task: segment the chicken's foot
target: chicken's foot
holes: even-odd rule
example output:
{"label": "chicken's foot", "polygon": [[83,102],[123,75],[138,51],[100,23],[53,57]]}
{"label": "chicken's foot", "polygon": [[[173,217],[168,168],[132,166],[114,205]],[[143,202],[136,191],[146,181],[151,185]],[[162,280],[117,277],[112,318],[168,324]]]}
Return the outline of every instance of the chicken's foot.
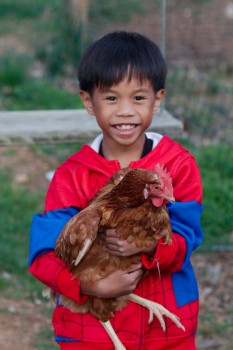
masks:
{"label": "chicken's foot", "polygon": [[163,316],[165,316],[169,318],[176,324],[178,328],[180,328],[184,331],[185,331],[185,327],[181,324],[178,317],[174,314],[170,312],[160,304],[157,303],[146,299],[139,296],[135,294],[132,293],[128,295],[128,299],[147,308],[149,311],[149,324],[153,321],[154,315],[157,317],[160,323],[163,330],[164,332],[166,329],[165,320],[164,322]]}
{"label": "chicken's foot", "polygon": [[111,339],[115,347],[115,350],[126,350],[126,349],[118,337],[113,328],[110,322],[111,321],[108,321],[104,322],[100,321],[103,326],[107,332]]}

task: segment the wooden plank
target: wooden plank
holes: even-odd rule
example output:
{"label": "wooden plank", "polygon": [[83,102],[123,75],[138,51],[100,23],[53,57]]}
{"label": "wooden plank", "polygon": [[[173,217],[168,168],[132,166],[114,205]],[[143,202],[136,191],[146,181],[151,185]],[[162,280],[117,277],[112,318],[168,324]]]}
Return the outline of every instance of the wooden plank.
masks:
{"label": "wooden plank", "polygon": [[[94,117],[88,115],[85,109],[79,110],[54,110],[32,111],[0,112],[0,145],[11,145],[34,144],[68,143],[83,142],[89,142],[97,135],[101,133],[101,131]],[[175,137],[182,133],[183,127],[182,122],[176,119],[169,113],[165,109],[159,115],[154,117],[152,124],[149,130]]]}

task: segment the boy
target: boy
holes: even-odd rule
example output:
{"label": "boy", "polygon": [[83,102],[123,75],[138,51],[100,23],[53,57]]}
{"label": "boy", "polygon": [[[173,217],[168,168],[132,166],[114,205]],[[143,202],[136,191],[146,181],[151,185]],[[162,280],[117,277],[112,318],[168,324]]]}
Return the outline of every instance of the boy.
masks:
{"label": "boy", "polygon": [[[202,237],[200,221],[202,194],[201,179],[195,160],[186,150],[166,136],[146,132],[163,99],[166,74],[166,64],[157,46],[147,38],[137,33],[113,32],[96,41],[85,51],[80,63],[78,73],[81,99],[90,115],[95,115],[102,132],[90,146],[84,145],[81,150],[72,156],[57,169],[48,191],[43,215],[36,215],[32,222],[29,266],[31,273],[58,294],[62,294],[80,303],[85,302],[89,296],[94,295],[105,298],[123,295],[132,292],[162,304],[179,317],[186,330],[185,332],[167,320],[167,328],[164,333],[157,319],[148,325],[148,310],[134,303],[130,303],[111,319],[114,329],[127,349],[138,349],[143,350],[160,349],[194,350],[198,310],[198,292],[195,278],[190,261],[191,252],[201,243]],[[145,251],[141,251],[141,264],[134,266],[128,271],[118,271],[97,282],[89,291],[72,277],[65,264],[54,255],[54,245],[61,229],[72,216],[87,206],[89,201],[116,171],[124,167],[133,167],[153,170],[157,163],[164,164],[170,173],[173,181],[176,204],[167,204],[173,230],[172,245],[164,245],[162,239]],[[53,319],[56,340],[62,350],[81,349],[114,349],[111,340],[99,322],[92,315],[72,313],[60,304],[57,296],[57,305],[54,312]],[[112,254],[126,256],[140,251],[135,245],[119,240],[113,230],[106,230],[104,243]],[[142,279],[142,265],[150,271],[147,277]],[[157,268],[159,264],[160,276]]]}

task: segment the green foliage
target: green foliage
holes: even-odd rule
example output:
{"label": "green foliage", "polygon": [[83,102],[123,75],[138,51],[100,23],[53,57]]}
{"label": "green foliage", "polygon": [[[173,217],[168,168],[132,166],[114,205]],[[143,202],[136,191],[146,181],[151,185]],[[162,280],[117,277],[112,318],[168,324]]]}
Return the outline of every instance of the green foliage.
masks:
{"label": "green foliage", "polygon": [[31,59],[25,56],[17,56],[11,52],[10,54],[1,58],[0,65],[0,105],[2,110],[24,110],[47,109],[70,109],[83,108],[83,105],[78,94],[78,83],[77,86],[77,93],[73,92],[69,92],[63,88],[56,86],[54,82],[40,78],[41,79],[29,77],[29,69],[31,65]]}
{"label": "green foliage", "polygon": [[92,0],[89,7],[88,29],[77,17],[77,21],[74,21],[71,14],[64,5],[64,2],[60,1],[58,3],[55,11],[50,12],[50,18],[53,24],[53,28],[50,28],[50,36],[44,36],[37,42],[36,53],[37,58],[46,64],[48,71],[52,76],[66,72],[67,66],[73,68],[77,65],[84,50],[91,41],[96,39],[97,33],[96,29],[102,25],[119,21],[127,22],[132,14],[133,13],[147,14],[152,7],[155,7],[153,0],[146,3],[138,0],[123,1],[125,0],[115,1],[108,1],[104,0],[98,1]]}
{"label": "green foliage", "polygon": [[202,225],[204,233],[204,243],[208,245],[213,244],[229,243],[230,239],[229,235],[233,230],[233,213],[232,209],[233,205],[233,184],[232,180],[233,168],[233,154],[231,145],[225,144],[213,145],[198,147],[186,142],[184,144],[196,158],[201,172],[203,183],[203,191],[204,189],[203,197],[204,211],[202,217]]}
{"label": "green foliage", "polygon": [[66,66],[69,65],[75,67],[86,44],[83,35],[83,29],[81,24],[78,25],[71,20],[70,14],[66,12],[65,1],[61,0],[52,0],[48,1],[44,0],[36,0],[32,1],[28,0],[0,0],[0,17],[5,25],[9,28],[7,25],[8,21],[14,19],[13,23],[15,28],[23,27],[23,23],[27,20],[27,26],[32,32],[30,33],[31,39],[31,45],[35,47],[35,56],[46,64],[49,73],[53,75],[66,71]]}
{"label": "green foliage", "polygon": [[[214,334],[217,339],[218,336],[230,339],[232,334],[232,324],[231,319],[229,320],[220,317],[216,317],[216,316],[215,312],[211,311],[207,311],[209,312],[203,313],[203,312],[199,314],[199,322],[202,326],[198,328],[200,333],[203,337],[205,339],[211,338],[213,334]],[[229,314],[232,313],[232,309],[230,305],[229,306]],[[229,349],[231,348],[227,348],[225,349]]]}
{"label": "green foliage", "polygon": [[13,87],[21,84],[25,81],[26,77],[26,73],[28,64],[28,58],[24,56],[20,56],[16,57],[13,53],[9,53],[9,54],[3,57],[1,57],[0,66],[0,87],[5,86],[9,86]]}
{"label": "green foliage", "polygon": [[18,297],[23,295],[28,297],[32,297],[37,289],[39,291],[39,283],[35,280],[29,277],[27,265],[28,250],[29,244],[29,235],[31,219],[35,212],[41,211],[44,195],[40,194],[41,193],[32,194],[25,190],[15,189],[11,185],[9,173],[0,171],[0,210],[1,214],[0,219],[1,234],[0,255],[0,272],[6,272],[9,278],[4,277],[4,273],[0,275],[0,285],[1,293],[4,293],[4,290],[13,297]]}
{"label": "green foliage", "polygon": [[0,18],[11,17],[9,18],[15,19],[19,19],[30,18],[39,16],[42,13],[44,6],[45,1],[37,0],[32,1],[28,0],[19,0],[21,1],[13,0],[1,0],[0,3]]}
{"label": "green foliage", "polygon": [[58,350],[58,346],[55,343],[53,339],[53,334],[52,330],[47,327],[48,328],[43,329],[37,336],[37,339],[34,345],[37,349],[42,350],[48,350],[46,349],[53,350]]}
{"label": "green foliage", "polygon": [[59,23],[59,29],[55,29],[54,34],[48,46],[41,42],[41,46],[37,48],[36,57],[44,63],[47,67],[49,73],[53,76],[59,74],[64,73],[66,69],[66,65],[70,65],[72,67],[76,67],[77,63],[79,60],[83,51],[84,47],[82,40],[82,25],[80,24],[77,28],[73,28],[69,23],[64,20]]}
{"label": "green foliage", "polygon": [[65,144],[37,145],[32,145],[31,147],[34,152],[39,156],[46,156],[47,158],[52,160],[56,159],[59,164],[60,164],[64,161],[70,156],[76,152],[81,148],[83,144],[79,143],[73,143],[71,144]]}
{"label": "green foliage", "polygon": [[[54,12],[50,12],[51,27],[49,28],[50,35],[41,37],[36,47],[36,58],[42,61],[46,65],[49,74],[53,76],[59,74],[66,72],[67,66],[71,67],[72,70],[77,64],[85,47],[88,45],[88,36],[84,32],[86,29],[77,17],[77,22],[74,21],[71,14],[66,7],[64,1],[59,1]],[[41,29],[42,33],[45,29]]]}
{"label": "green foliage", "polygon": [[[167,83],[166,108],[176,117],[184,122],[185,130],[192,134],[206,137],[215,138],[224,142],[227,140],[232,140],[233,125],[231,121],[233,94],[232,84],[228,86],[225,82],[226,75],[222,74],[221,78],[216,79],[216,71],[212,73],[208,76],[195,69],[176,67],[178,66],[171,66],[169,71]],[[229,128],[225,128],[227,124]]]}
{"label": "green foliage", "polygon": [[146,4],[139,0],[130,0],[126,1],[124,0],[112,1],[100,0],[97,2],[96,0],[92,0],[89,12],[90,19],[97,21],[103,20],[108,21],[128,21],[132,15],[132,13],[146,13],[146,9],[151,5],[151,1],[147,1]]}
{"label": "green foliage", "polygon": [[203,177],[204,197],[204,204],[206,208],[203,217],[203,227],[205,228],[206,240],[208,236],[209,243],[213,243],[228,242],[229,237],[228,236],[233,229],[233,213],[232,209],[233,205],[233,184],[232,180],[233,168],[233,154],[230,145],[219,145],[217,146],[209,146],[202,150],[202,155],[198,154],[198,158]]}
{"label": "green foliage", "polygon": [[72,109],[83,108],[82,103],[78,94],[74,93],[67,92],[64,88],[59,88],[50,82],[40,79],[27,79],[21,84],[8,89],[2,88],[2,95],[0,98],[0,102],[2,99],[2,109],[9,110],[31,110],[54,109]]}

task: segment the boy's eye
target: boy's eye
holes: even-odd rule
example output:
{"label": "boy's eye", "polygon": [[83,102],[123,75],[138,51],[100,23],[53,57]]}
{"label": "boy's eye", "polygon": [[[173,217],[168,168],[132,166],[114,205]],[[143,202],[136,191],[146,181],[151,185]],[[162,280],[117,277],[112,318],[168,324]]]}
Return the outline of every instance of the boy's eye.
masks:
{"label": "boy's eye", "polygon": [[116,97],[114,96],[107,96],[106,99],[110,101],[115,101],[116,99]]}
{"label": "boy's eye", "polygon": [[135,99],[137,101],[143,100],[146,98],[143,96],[135,96],[134,100]]}

